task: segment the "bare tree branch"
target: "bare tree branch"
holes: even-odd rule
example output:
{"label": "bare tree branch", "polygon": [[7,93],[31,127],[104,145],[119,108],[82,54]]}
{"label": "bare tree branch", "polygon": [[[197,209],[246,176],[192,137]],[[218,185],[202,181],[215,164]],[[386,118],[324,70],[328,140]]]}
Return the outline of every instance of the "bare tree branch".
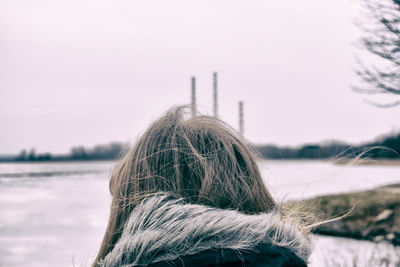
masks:
{"label": "bare tree branch", "polygon": [[[395,97],[400,95],[400,0],[363,0],[363,4],[370,17],[368,21],[363,23],[357,22],[358,26],[365,31],[367,35],[360,39],[360,43],[362,47],[371,54],[381,59],[382,63],[378,66],[374,65],[367,66],[362,61],[358,59],[358,68],[356,72],[363,84],[362,86],[353,86],[352,90],[358,93],[367,94],[391,94]],[[365,101],[374,106],[381,108],[388,108],[400,105],[400,100],[383,104],[369,101]]]}
{"label": "bare tree branch", "polygon": [[381,108],[391,108],[397,106],[399,106],[400,105],[400,101],[396,101],[391,103],[383,103],[385,104],[378,103],[371,101],[367,100],[363,100],[367,103],[373,106]]}

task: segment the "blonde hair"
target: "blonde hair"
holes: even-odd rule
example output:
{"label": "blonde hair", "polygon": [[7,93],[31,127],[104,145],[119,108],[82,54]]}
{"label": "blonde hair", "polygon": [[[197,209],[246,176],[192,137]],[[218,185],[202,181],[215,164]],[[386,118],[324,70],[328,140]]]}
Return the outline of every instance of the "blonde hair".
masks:
{"label": "blonde hair", "polygon": [[174,197],[183,199],[189,203],[201,204],[224,209],[233,209],[248,214],[267,212],[278,209],[277,205],[268,191],[265,187],[257,165],[255,154],[242,137],[223,122],[213,117],[205,116],[197,116],[185,119],[186,107],[178,107],[170,110],[162,117],[153,123],[138,140],[135,145],[120,161],[113,172],[110,184],[110,189],[112,197],[111,211],[106,232],[99,251],[93,266],[110,252],[120,237],[125,223],[128,219],[132,210],[143,198],[156,193],[164,192]]}

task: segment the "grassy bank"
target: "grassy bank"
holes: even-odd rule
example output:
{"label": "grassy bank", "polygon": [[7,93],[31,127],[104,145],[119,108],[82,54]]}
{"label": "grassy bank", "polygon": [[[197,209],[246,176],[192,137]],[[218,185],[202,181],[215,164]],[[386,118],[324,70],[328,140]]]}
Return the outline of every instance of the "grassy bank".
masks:
{"label": "grassy bank", "polygon": [[375,241],[381,241],[385,240],[395,245],[400,246],[400,184],[394,184],[367,191],[343,194],[323,196],[307,200],[306,206],[315,208],[319,216],[322,220],[331,219],[345,214],[352,211],[342,219],[323,224],[316,229],[315,233],[320,234],[347,237]]}

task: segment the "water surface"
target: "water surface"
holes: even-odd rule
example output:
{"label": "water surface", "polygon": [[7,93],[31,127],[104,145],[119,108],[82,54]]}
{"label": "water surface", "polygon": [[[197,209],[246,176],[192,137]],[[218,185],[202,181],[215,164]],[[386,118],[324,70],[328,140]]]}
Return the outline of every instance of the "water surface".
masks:
{"label": "water surface", "polygon": [[[106,226],[111,198],[108,191],[108,182],[114,162],[71,162],[67,163],[0,163],[0,266],[89,266],[97,251]],[[265,182],[272,193],[278,200],[306,198],[318,195],[368,189],[392,183],[400,183],[400,168],[392,166],[357,166],[349,167],[316,161],[261,161],[260,165]],[[317,237],[315,241],[315,251],[312,257],[313,266],[344,266],[353,260],[351,255],[355,255],[362,266],[368,255],[377,250],[400,256],[400,251],[383,244],[378,247],[370,242],[328,237]]]}

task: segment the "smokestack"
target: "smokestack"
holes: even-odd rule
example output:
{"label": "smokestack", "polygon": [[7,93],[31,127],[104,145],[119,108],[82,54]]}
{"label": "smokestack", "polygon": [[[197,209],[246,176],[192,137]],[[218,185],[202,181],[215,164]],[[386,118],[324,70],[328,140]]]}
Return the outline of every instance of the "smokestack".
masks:
{"label": "smokestack", "polygon": [[240,101],[239,104],[239,132],[242,136],[244,133],[244,129],[243,112],[243,101]]}
{"label": "smokestack", "polygon": [[193,76],[191,79],[191,108],[193,118],[195,115],[196,117],[196,78]]}
{"label": "smokestack", "polygon": [[217,83],[217,72],[214,72],[213,75],[213,107],[214,117],[218,117],[218,100]]}

